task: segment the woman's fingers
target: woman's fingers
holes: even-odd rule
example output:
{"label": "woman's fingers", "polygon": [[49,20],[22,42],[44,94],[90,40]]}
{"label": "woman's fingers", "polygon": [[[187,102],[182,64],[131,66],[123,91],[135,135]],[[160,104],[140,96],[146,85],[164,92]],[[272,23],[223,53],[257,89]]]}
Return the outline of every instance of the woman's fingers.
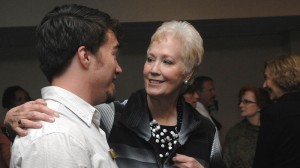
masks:
{"label": "woman's fingers", "polygon": [[195,158],[187,156],[186,155],[176,154],[173,158],[172,160],[174,161],[176,167],[181,168],[203,168],[203,167]]}
{"label": "woman's fingers", "polygon": [[45,105],[47,105],[45,101],[41,99],[38,99],[34,101],[30,101],[22,105],[15,107],[8,111],[5,117],[4,121],[4,125],[9,128],[10,128],[18,134],[21,135],[26,135],[27,133],[26,127],[27,128],[41,128],[42,124],[38,121],[54,122],[55,121],[55,117],[59,117],[59,113],[50,109]]}

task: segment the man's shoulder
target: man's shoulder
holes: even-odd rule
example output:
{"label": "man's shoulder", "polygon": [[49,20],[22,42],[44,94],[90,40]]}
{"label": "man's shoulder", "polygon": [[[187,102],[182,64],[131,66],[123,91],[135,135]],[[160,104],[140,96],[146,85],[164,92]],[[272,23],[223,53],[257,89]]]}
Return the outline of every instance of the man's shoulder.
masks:
{"label": "man's shoulder", "polygon": [[69,120],[62,116],[59,116],[61,117],[55,119],[55,122],[51,123],[40,121],[41,125],[42,123],[42,128],[38,129],[28,129],[28,135],[24,137],[19,137],[20,139],[25,140],[34,141],[40,138],[46,137],[48,136],[52,136],[56,134],[62,134],[66,136],[69,135],[75,136],[78,134],[82,136],[78,130],[78,125]]}

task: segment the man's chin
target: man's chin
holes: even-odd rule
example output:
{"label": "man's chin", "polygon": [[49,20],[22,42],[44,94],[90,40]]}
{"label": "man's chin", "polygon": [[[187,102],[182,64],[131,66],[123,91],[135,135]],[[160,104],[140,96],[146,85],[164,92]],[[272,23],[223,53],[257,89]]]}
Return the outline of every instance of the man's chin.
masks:
{"label": "man's chin", "polygon": [[105,103],[110,103],[114,101],[115,99],[115,91],[114,91],[111,93],[107,92],[106,95],[106,99]]}
{"label": "man's chin", "polygon": [[110,98],[106,100],[105,103],[107,103],[107,104],[112,102],[116,99],[114,98]]}

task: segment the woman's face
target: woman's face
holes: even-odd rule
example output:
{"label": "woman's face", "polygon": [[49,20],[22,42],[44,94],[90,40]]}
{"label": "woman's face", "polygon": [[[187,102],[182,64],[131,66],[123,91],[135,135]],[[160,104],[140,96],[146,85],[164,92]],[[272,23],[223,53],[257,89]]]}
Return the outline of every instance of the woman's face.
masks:
{"label": "woman's face", "polygon": [[283,95],[283,91],[277,86],[270,75],[269,69],[266,68],[265,70],[264,77],[265,75],[265,80],[263,86],[264,88],[268,88],[270,91],[270,99],[273,100],[278,98]]}
{"label": "woman's face", "polygon": [[30,99],[26,93],[22,90],[17,90],[15,93],[15,99],[13,103],[13,107],[21,105],[29,101],[30,101]]}
{"label": "woman's face", "polygon": [[243,117],[251,117],[256,115],[259,114],[260,109],[256,102],[255,94],[251,91],[247,91],[242,95],[239,106],[241,111],[241,114],[239,114]]}
{"label": "woman's face", "polygon": [[168,36],[160,41],[155,41],[150,44],[146,61],[144,65],[144,72],[143,70],[144,78],[144,83],[147,94],[151,96],[166,96],[174,94],[179,93],[181,85],[183,84],[184,80],[187,80],[186,75],[183,74],[185,67],[182,60],[179,55],[181,48],[181,43],[176,39],[172,36]]}

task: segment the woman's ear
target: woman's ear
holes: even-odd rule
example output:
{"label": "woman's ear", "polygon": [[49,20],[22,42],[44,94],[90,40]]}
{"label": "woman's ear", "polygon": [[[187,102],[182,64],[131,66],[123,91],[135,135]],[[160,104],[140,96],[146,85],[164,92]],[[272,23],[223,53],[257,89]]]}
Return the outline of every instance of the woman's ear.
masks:
{"label": "woman's ear", "polygon": [[184,81],[190,81],[191,78],[194,72],[194,70],[192,70],[188,73],[187,73],[185,78]]}

